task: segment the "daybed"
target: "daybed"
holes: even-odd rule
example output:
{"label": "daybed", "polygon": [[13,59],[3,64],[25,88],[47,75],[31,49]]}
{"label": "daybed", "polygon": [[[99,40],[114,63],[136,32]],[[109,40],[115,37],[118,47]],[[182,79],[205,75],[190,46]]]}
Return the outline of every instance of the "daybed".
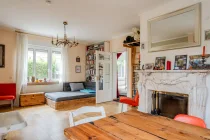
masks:
{"label": "daybed", "polygon": [[[94,105],[96,103],[95,98],[95,92],[90,92],[86,93],[79,91],[81,90],[76,91],[72,91],[71,87],[70,86],[70,82],[66,82],[68,83],[63,83],[63,92],[57,92],[45,93],[46,100],[48,105],[53,108],[57,110],[62,109],[73,109],[78,107],[90,105]],[[95,89],[95,83],[78,82],[76,82],[81,84],[82,83],[85,89],[92,89],[89,91],[94,91]],[[74,83],[75,85],[75,82]]]}

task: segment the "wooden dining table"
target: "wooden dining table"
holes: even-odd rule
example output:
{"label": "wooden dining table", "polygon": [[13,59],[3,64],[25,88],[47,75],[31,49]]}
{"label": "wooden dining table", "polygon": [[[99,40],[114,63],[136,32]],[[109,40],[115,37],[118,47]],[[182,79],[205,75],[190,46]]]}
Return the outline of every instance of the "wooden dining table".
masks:
{"label": "wooden dining table", "polygon": [[66,128],[64,131],[65,136],[70,140],[135,140],[191,140],[210,140],[210,130],[195,126],[176,121],[172,119],[160,116],[156,116],[132,110],[127,112],[122,113],[107,117],[93,122],[87,123],[69,128]]}

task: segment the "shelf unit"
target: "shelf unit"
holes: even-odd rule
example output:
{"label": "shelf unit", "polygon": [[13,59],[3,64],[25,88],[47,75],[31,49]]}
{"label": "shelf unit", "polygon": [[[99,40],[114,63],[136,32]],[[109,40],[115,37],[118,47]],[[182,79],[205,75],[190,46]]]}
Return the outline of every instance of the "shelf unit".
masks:
{"label": "shelf unit", "polygon": [[95,82],[96,71],[96,67],[95,63],[96,59],[96,55],[95,52],[98,51],[104,51],[109,52],[109,42],[101,42],[103,43],[94,44],[87,46],[86,51],[86,82]]}
{"label": "shelf unit", "polygon": [[136,72],[136,70],[140,70],[140,43],[139,41],[135,41],[137,42],[125,43],[124,42],[123,46],[131,49],[131,55],[132,55],[131,59],[132,69],[131,77],[132,85],[131,83],[132,87],[132,96],[135,96],[137,89],[138,91],[138,87],[137,83],[139,79],[138,72]]}

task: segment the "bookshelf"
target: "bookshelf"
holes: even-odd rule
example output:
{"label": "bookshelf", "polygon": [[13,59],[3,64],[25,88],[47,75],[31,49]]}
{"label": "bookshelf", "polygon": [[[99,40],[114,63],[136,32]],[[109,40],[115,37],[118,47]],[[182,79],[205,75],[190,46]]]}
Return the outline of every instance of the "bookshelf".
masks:
{"label": "bookshelf", "polygon": [[[102,51],[109,52],[109,42],[101,42],[103,43],[94,44],[87,46],[86,51],[86,82],[95,82],[96,70],[96,63],[95,65],[96,57],[96,51]],[[103,69],[102,67],[99,71],[100,74]]]}
{"label": "bookshelf", "polygon": [[135,72],[135,70],[140,70],[140,47],[135,47],[133,48],[132,49],[132,96],[135,96],[136,92],[138,89],[138,83],[139,79],[138,72]]}
{"label": "bookshelf", "polygon": [[132,49],[131,50],[131,62],[130,62],[132,67],[131,70],[132,71],[131,74],[131,78],[132,84],[131,82],[132,89],[131,87],[132,91],[132,97],[134,97],[136,93],[136,92],[138,89],[138,81],[139,79],[138,72],[134,72],[137,70],[138,70],[142,69],[140,67],[140,43],[138,40],[137,42],[125,43],[123,45],[124,47]]}

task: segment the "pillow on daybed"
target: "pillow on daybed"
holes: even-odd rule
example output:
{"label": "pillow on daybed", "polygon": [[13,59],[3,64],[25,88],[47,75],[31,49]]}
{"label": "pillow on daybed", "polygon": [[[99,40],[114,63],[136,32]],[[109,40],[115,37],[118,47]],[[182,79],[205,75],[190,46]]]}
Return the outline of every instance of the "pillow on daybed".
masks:
{"label": "pillow on daybed", "polygon": [[83,83],[70,83],[71,91],[79,91],[84,89],[84,87]]}

